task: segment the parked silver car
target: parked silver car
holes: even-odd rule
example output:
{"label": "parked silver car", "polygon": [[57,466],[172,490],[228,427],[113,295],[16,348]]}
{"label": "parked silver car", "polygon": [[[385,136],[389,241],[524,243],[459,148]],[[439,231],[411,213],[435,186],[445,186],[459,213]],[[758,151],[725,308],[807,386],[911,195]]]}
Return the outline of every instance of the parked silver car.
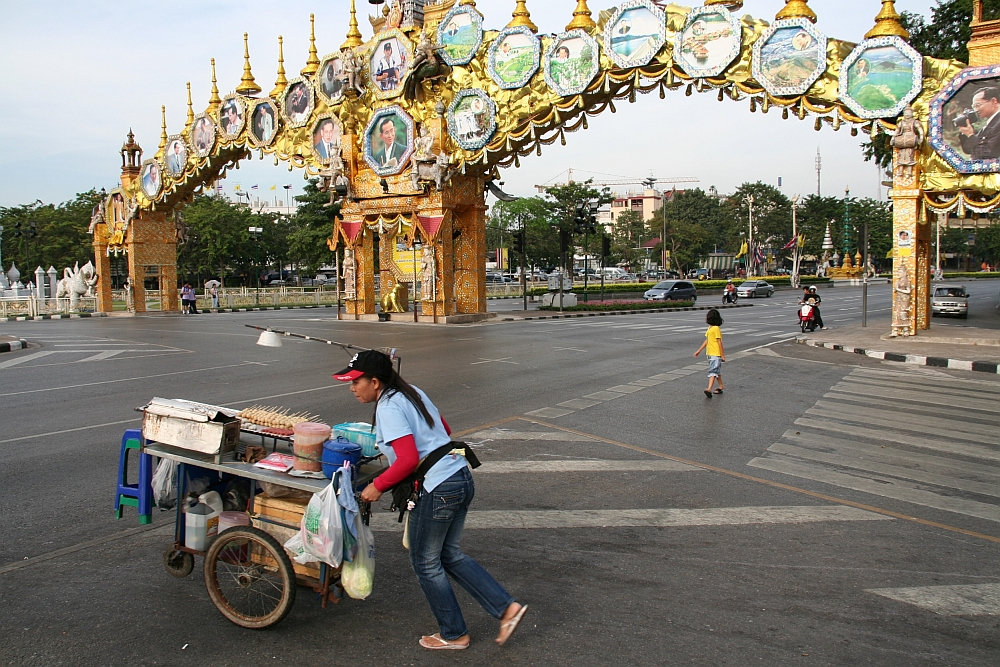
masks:
{"label": "parked silver car", "polygon": [[754,298],[759,296],[770,297],[774,294],[774,287],[764,280],[746,280],[737,286],[737,296],[741,298]]}

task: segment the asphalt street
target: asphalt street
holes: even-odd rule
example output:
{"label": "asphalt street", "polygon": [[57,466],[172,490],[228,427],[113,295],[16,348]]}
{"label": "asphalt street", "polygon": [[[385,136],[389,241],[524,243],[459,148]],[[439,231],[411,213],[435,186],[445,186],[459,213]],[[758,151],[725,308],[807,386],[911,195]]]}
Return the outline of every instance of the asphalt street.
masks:
{"label": "asphalt street", "polygon": [[[437,326],[340,320],[329,309],[0,323],[0,333],[32,341],[30,347],[0,355],[2,430],[0,580],[0,658],[6,664],[451,664],[825,664],[992,665],[1000,661],[1000,447],[997,376],[960,370],[914,367],[796,343],[795,293],[787,291],[723,311],[725,394],[704,397],[706,360],[692,357],[706,329],[704,310],[556,320],[502,320],[480,324]],[[199,560],[193,575],[179,580],[165,573],[160,557],[171,541],[173,513],[155,512],[152,526],[139,526],[134,511],[115,521],[112,507],[121,433],[140,424],[139,407],[153,397],[184,398],[239,408],[260,402],[315,413],[331,423],[369,420],[372,412],[329,376],[351,356],[339,346],[286,337],[282,348],[256,347],[257,332],[242,325],[268,326],[359,346],[399,348],[403,376],[427,391],[460,436],[478,446],[477,494],[463,543],[530,610],[514,638],[502,649],[493,643],[498,624],[462,593],[473,644],[467,652],[432,653],[417,646],[418,636],[437,630],[406,560],[394,515],[380,510],[373,519],[378,551],[374,594],[366,601],[345,600],[324,609],[304,589],[287,619],[267,631],[247,631],[226,621],[207,598]],[[824,290],[823,315],[834,331],[860,322],[860,290]],[[974,299],[970,325],[996,327],[996,310],[986,294]],[[889,314],[888,287],[872,286],[867,316],[877,321]]]}

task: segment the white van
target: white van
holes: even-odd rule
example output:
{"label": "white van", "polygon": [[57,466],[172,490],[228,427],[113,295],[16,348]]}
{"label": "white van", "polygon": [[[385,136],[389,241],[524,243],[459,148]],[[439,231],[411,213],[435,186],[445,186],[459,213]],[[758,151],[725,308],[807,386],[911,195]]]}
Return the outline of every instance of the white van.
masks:
{"label": "white van", "polygon": [[603,273],[605,280],[614,281],[623,281],[628,278],[628,274],[620,267],[604,267],[599,270]]}

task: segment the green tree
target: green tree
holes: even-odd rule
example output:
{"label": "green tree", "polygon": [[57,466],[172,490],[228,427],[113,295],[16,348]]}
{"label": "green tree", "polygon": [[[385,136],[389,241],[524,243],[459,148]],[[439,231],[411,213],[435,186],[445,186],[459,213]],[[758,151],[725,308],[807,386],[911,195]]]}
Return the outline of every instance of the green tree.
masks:
{"label": "green tree", "polygon": [[[540,197],[518,198],[509,202],[499,201],[492,207],[487,225],[487,248],[512,248],[514,235],[523,227],[525,231],[525,269],[538,266],[551,267],[558,265],[559,255],[558,237],[553,235],[549,222],[549,205]],[[520,258],[511,253],[510,258],[512,267],[516,268],[520,262]]]}
{"label": "green tree", "polygon": [[[595,212],[599,206],[609,203],[615,199],[608,186],[599,190],[592,186],[593,179],[588,179],[583,182],[573,182],[563,185],[547,187],[545,191],[546,202],[549,218],[557,244],[560,231],[573,235],[573,220],[579,206],[585,203],[591,203]],[[558,263],[569,271],[573,268],[571,256]],[[587,236],[600,238],[599,229],[597,233]],[[579,235],[582,243],[584,235]]]}
{"label": "green tree", "polygon": [[651,251],[660,257],[665,246],[670,253],[670,265],[663,268],[672,268],[683,273],[696,264],[698,258],[705,256],[718,245],[725,247],[724,243],[720,244],[722,224],[722,210],[719,199],[709,195],[698,188],[675,193],[647,224],[650,237],[660,237],[662,242]]}
{"label": "green tree", "polygon": [[[724,215],[722,225],[723,234],[726,241],[725,247],[740,249],[745,238],[748,242],[751,235],[749,230],[751,206],[750,200],[752,196],[753,246],[761,249],[766,255],[768,250],[775,252],[779,250],[791,236],[791,201],[775,187],[758,181],[754,183],[744,183],[723,202]],[[748,249],[753,254],[753,248]]]}
{"label": "green tree", "polygon": [[980,259],[987,262],[996,269],[1000,264],[1000,224],[995,223],[990,226],[977,232],[975,250]]}
{"label": "green tree", "polygon": [[57,205],[45,204],[40,201],[15,207],[0,207],[0,226],[4,227],[0,249],[3,254],[2,260],[6,269],[15,264],[22,273],[22,282],[34,281],[33,270],[39,265],[45,270],[53,266],[61,274],[63,268],[81,265],[93,260],[91,237],[87,232],[93,208],[101,198],[95,191],[77,194],[73,200]]}
{"label": "green tree", "polygon": [[257,217],[247,208],[234,205],[226,199],[216,196],[198,195],[183,209],[181,214],[189,229],[187,242],[178,246],[178,280],[199,284],[210,278],[218,279],[227,284],[232,284],[234,279],[239,285],[256,286],[256,268],[260,263],[256,258],[264,252],[257,252],[248,230],[250,226],[259,226]]}
{"label": "green tree", "polygon": [[[617,261],[606,260],[606,264],[610,266],[623,264],[633,270],[641,264],[641,260],[645,259],[645,252],[640,246],[645,241],[646,235],[645,224],[640,212],[632,210],[626,210],[618,215],[614,223],[611,236],[611,249],[612,259]],[[600,248],[599,234],[590,234],[591,246],[588,251],[599,256]]]}
{"label": "green tree", "polygon": [[314,275],[318,269],[333,262],[334,256],[325,242],[332,236],[334,219],[340,213],[341,201],[329,206],[329,194],[319,189],[317,179],[310,179],[304,187],[302,194],[295,197],[299,205],[294,215],[288,218],[278,216],[273,223],[274,230],[288,240],[285,248],[278,247],[279,252],[283,251],[286,259],[295,263],[299,269],[299,276]]}

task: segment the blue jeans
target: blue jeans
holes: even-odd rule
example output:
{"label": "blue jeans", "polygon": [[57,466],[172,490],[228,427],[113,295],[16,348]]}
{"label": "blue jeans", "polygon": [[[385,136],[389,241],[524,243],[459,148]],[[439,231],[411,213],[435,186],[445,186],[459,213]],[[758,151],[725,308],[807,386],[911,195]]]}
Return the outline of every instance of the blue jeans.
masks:
{"label": "blue jeans", "polygon": [[408,516],[411,565],[439,626],[442,639],[452,640],[467,634],[467,628],[457,599],[447,576],[451,576],[489,613],[499,619],[514,599],[479,563],[462,552],[459,544],[468,508],[474,496],[474,485],[471,472],[466,466],[429,492],[422,491],[415,508]]}

